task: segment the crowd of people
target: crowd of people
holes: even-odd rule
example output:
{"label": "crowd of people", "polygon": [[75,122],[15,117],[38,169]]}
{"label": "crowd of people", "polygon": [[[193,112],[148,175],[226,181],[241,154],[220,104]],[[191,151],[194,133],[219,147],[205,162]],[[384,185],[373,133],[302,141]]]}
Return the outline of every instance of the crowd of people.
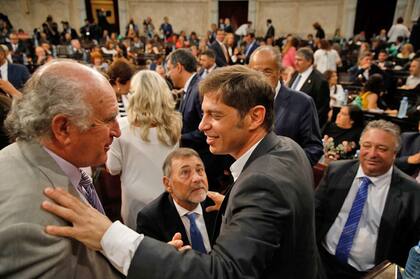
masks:
{"label": "crowd of people", "polygon": [[[204,37],[175,31],[167,16],[157,29],[150,16],[145,19],[141,29],[132,17],[122,34],[115,34],[106,20],[106,12],[101,10],[100,23],[88,21],[78,32],[63,20],[61,33],[52,15],[30,36],[22,30],[15,31],[5,14],[0,17],[0,102],[1,106],[0,197],[0,242],[4,252],[0,254],[0,277],[95,278],[279,278],[361,278],[385,259],[404,267],[410,249],[420,241],[420,52],[418,43],[419,21],[409,31],[401,19],[387,31],[367,40],[363,32],[346,40],[338,31],[328,40],[320,22],[313,23],[315,34],[303,38],[290,34],[278,38],[271,19],[267,19],[265,36],[257,37],[250,21],[235,29],[228,17],[213,25]],[[121,194],[121,218],[110,216],[103,204],[101,186],[92,180],[99,165],[112,175],[119,175]],[[314,180],[315,166],[326,168],[320,182]],[[410,99],[405,108],[395,101],[399,93]],[[375,113],[381,120],[367,121],[365,113]],[[403,121],[412,126],[398,126]]]}

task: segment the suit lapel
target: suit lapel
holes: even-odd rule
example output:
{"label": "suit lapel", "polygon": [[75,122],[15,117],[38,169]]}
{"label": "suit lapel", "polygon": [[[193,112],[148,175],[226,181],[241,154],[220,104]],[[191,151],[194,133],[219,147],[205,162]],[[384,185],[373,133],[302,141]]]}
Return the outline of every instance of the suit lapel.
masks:
{"label": "suit lapel", "polygon": [[[267,153],[271,149],[277,144],[277,137],[272,131],[264,137],[253,152],[243,168],[242,172],[249,166],[251,162],[260,156]],[[226,189],[225,197],[218,212],[215,223],[211,241],[212,247],[215,242],[220,232],[222,218],[224,215],[227,207],[231,192],[235,184],[235,181]]]}
{"label": "suit lapel", "polygon": [[401,190],[400,185],[401,178],[394,167],[389,190],[382,215],[380,224],[378,232],[378,236],[376,249],[375,254],[375,263],[379,264],[378,260],[386,259],[384,258],[388,255],[388,251],[393,243],[391,242],[394,238],[394,234],[398,220],[399,213],[401,212],[402,206]]}
{"label": "suit lapel", "polygon": [[306,80],[303,85],[299,91],[301,91],[307,93],[312,92],[313,80],[313,79],[314,69]]}
{"label": "suit lapel", "polygon": [[168,198],[170,206],[170,211],[169,209],[166,213],[165,211],[166,219],[165,224],[167,224],[168,231],[172,232],[171,233],[170,238],[174,237],[173,236],[176,232],[180,232],[182,236],[182,240],[184,244],[185,245],[189,245],[190,243],[184,226],[180,216],[179,215],[172,198],[168,193]]}

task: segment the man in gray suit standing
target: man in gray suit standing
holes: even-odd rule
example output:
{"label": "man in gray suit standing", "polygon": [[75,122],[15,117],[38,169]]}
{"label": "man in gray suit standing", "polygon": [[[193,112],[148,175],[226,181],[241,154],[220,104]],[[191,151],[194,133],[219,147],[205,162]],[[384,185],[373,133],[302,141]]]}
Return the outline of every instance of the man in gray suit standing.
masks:
{"label": "man in gray suit standing", "polygon": [[116,119],[118,108],[115,95],[107,80],[95,71],[76,62],[59,60],[41,67],[27,83],[22,97],[14,103],[5,125],[16,142],[0,151],[0,278],[118,278],[122,276],[100,253],[90,250],[80,243],[70,239],[53,237],[44,232],[45,224],[66,225],[65,221],[41,209],[39,205],[44,199],[42,192],[45,187],[61,186],[76,198],[103,213],[103,209],[89,176],[78,168],[101,164],[106,161],[106,153],[114,137],[119,137],[120,131]]}
{"label": "man in gray suit standing", "polygon": [[163,278],[167,279],[196,278],[210,279],[243,278],[265,279],[282,278],[317,279],[319,259],[315,242],[314,213],[314,205],[311,168],[304,152],[296,143],[287,137],[277,136],[270,131],[274,120],[273,109],[274,92],[263,75],[244,66],[232,66],[220,68],[209,74],[199,87],[203,97],[203,117],[198,128],[205,133],[212,154],[231,154],[236,160],[231,169],[234,180],[220,208],[215,236],[217,236],[210,254],[205,254],[192,250],[188,250],[181,253],[167,244],[137,233],[117,222],[113,223],[90,208],[80,203],[65,191],[49,189],[45,193],[63,206],[47,202],[42,203],[44,208],[72,222],[73,226],[47,226],[47,232],[56,235],[73,237],[96,250],[102,249],[111,262],[129,278]]}

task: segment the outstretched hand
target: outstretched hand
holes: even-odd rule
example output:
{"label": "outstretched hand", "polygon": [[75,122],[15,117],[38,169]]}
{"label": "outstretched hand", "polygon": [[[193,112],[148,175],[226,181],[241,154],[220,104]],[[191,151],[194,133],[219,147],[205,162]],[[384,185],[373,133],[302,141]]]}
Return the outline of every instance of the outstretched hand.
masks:
{"label": "outstretched hand", "polygon": [[93,250],[100,250],[101,246],[100,242],[105,232],[113,223],[105,216],[89,205],[81,201],[61,188],[46,188],[43,193],[57,204],[45,200],[42,204],[43,209],[64,219],[73,224],[73,226],[54,226],[50,225],[46,226],[46,232],[51,235],[68,237],[73,238],[83,243],[89,248]]}
{"label": "outstretched hand", "polygon": [[209,206],[206,208],[206,212],[218,211],[220,208],[223,201],[225,197],[224,195],[217,193],[219,192],[208,191],[207,196],[214,201],[215,205],[211,206]]}

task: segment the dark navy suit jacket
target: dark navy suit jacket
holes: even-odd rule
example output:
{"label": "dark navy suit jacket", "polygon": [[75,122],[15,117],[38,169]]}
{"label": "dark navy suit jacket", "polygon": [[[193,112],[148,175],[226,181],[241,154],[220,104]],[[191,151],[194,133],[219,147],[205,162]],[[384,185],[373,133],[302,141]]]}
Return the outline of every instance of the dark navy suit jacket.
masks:
{"label": "dark navy suit jacket", "polygon": [[311,164],[314,165],[318,162],[323,153],[323,147],[316,108],[314,103],[311,97],[301,92],[295,91],[288,88],[282,84],[280,90],[277,95],[274,104],[275,117],[274,132],[278,135],[286,136],[291,138],[299,144],[304,150]]}
{"label": "dark navy suit jacket", "polygon": [[222,48],[217,40],[215,40],[210,46],[211,49],[215,51],[216,55],[216,65],[219,67],[227,66],[229,61],[226,61],[226,58]]}
{"label": "dark navy suit jacket", "polygon": [[25,66],[17,64],[10,64],[9,62],[8,67],[8,81],[18,90],[22,88],[26,82],[30,77],[30,74],[28,70]]}
{"label": "dark navy suit jacket", "polygon": [[402,134],[401,135],[401,148],[397,156],[396,162],[395,162],[398,167],[406,173],[410,175],[415,175],[419,170],[420,166],[418,165],[409,164],[407,161],[409,156],[413,155],[420,152],[420,132],[407,132]]}
{"label": "dark navy suit jacket", "polygon": [[205,137],[204,133],[198,130],[198,127],[203,115],[201,107],[202,100],[201,99],[198,90],[198,85],[200,81],[200,78],[198,74],[195,74],[182,98],[179,111],[181,112],[183,121],[181,141],[181,146],[192,148],[196,150],[204,149],[208,148]]}

